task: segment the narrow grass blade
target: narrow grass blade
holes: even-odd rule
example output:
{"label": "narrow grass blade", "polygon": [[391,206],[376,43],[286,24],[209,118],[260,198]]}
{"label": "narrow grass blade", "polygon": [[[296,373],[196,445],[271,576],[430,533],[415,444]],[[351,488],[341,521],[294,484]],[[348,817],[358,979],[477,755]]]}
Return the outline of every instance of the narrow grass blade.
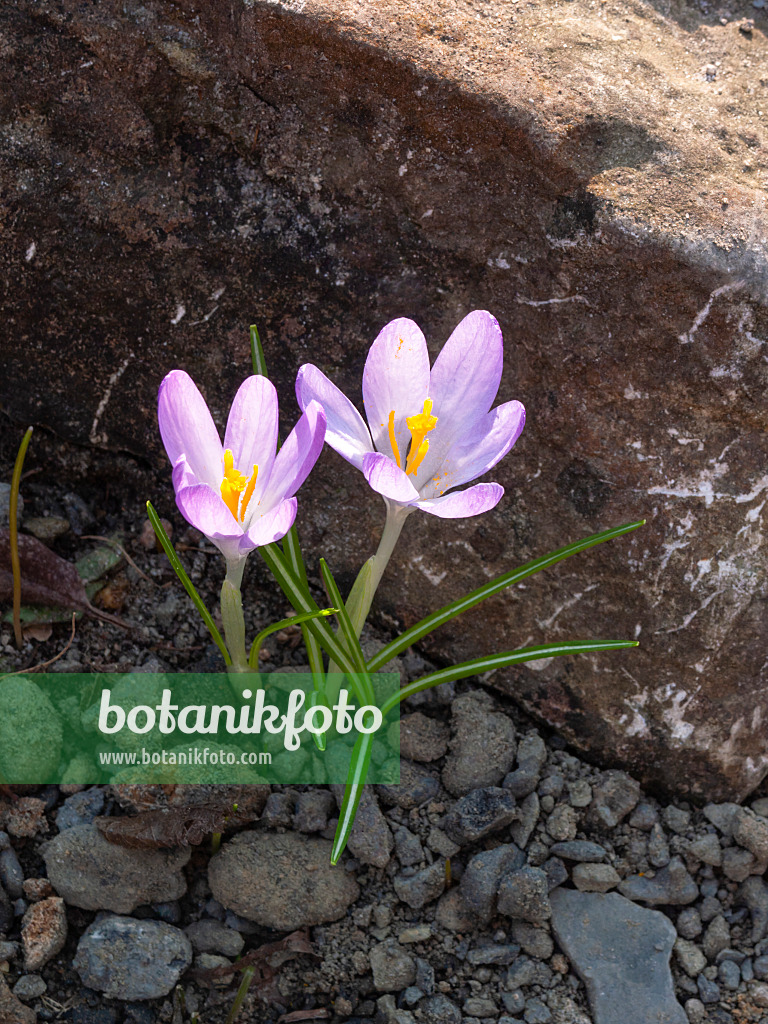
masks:
{"label": "narrow grass blade", "polygon": [[[309,696],[307,702],[307,711],[317,706],[322,706],[332,710],[324,690],[315,689]],[[327,746],[327,738],[325,732],[313,732],[312,735],[317,749],[321,752],[325,751]]]}
{"label": "narrow grass blade", "polygon": [[579,552],[632,531],[643,525],[646,520],[640,520],[594,534],[581,540],[565,546],[502,575],[424,618],[379,651],[368,663],[369,672],[377,671],[390,660],[426,635],[472,607],[510,586]]}
{"label": "narrow grass blade", "polygon": [[338,608],[337,617],[339,621],[341,632],[346,642],[347,649],[358,673],[367,704],[375,704],[375,696],[366,665],[365,657],[353,624],[348,613],[335,580],[325,560],[320,558],[320,568],[322,577],[330,601]]}
{"label": "narrow grass blade", "polygon": [[185,571],[157,514],[150,501],[147,501],[147,513],[156,535],[171,565],[209,630],[213,640],[219,648],[226,664],[231,665],[232,661],[224,641],[215,624],[212,617]]}
{"label": "narrow grass blade", "polygon": [[373,739],[373,734],[360,734],[353,749],[346,785],[331,853],[331,864],[336,865],[345,847],[353,827],[356,814],[362,794],[363,786],[367,777],[370,763]]}
{"label": "narrow grass blade", "polygon": [[337,608],[319,609],[315,612],[310,612],[283,619],[271,625],[260,632],[254,640],[250,650],[248,661],[249,668],[255,671],[258,667],[258,658],[260,649],[265,639],[274,633],[293,625],[301,624],[312,618],[329,616],[337,612]]}
{"label": "narrow grass blade", "polygon": [[243,969],[241,982],[232,1005],[226,1019],[225,1024],[234,1024],[238,1016],[243,1003],[253,981],[256,969],[254,966],[249,966]]}
{"label": "narrow grass blade", "polygon": [[510,652],[503,652],[470,660],[437,671],[408,684],[386,701],[381,710],[384,717],[401,701],[414,694],[442,683],[488,672],[522,662],[560,656],[637,647],[638,641],[618,641],[597,640],[593,641],[571,641],[526,647]]}
{"label": "narrow grass blade", "polygon": [[[302,623],[302,633],[313,678],[315,689],[324,689],[325,677],[321,647],[316,636]],[[290,563],[296,577],[304,586],[309,596],[306,570],[299,543],[295,523],[283,541],[283,550]],[[266,361],[257,326],[253,323],[250,327],[250,339],[252,363],[255,374],[269,378]]]}
{"label": "narrow grass blade", "polygon": [[[363,565],[354,583],[347,600],[345,606],[354,630],[355,636],[359,638],[372,600],[373,578],[373,567],[375,563],[375,556],[371,556]],[[335,673],[339,671],[338,667],[332,661],[328,670],[329,674]]]}
{"label": "narrow grass blade", "polygon": [[25,433],[20,444],[13,469],[9,499],[9,538],[10,554],[13,582],[13,625],[16,644],[20,650],[23,646],[23,636],[21,624],[21,572],[18,548],[18,502],[22,469],[26,453],[34,428],[30,426]]}
{"label": "narrow grass blade", "polygon": [[[326,678],[321,647],[317,639],[304,623],[301,628],[310,667],[313,677],[313,683],[315,690],[325,691]],[[283,551],[289,562],[295,576],[303,586],[307,597],[309,593],[306,569],[295,524],[283,539]],[[316,742],[319,734],[313,734]]]}
{"label": "narrow grass blade", "polygon": [[[304,590],[277,544],[272,544],[257,548],[259,553],[274,576],[289,601],[297,612],[314,612],[319,609],[314,601]],[[343,671],[349,673],[354,677],[356,671],[353,661],[330,629],[318,618],[307,620],[307,626],[316,637],[329,656],[340,665]]]}
{"label": "narrow grass blade", "polygon": [[254,324],[250,326],[250,341],[252,362],[254,374],[263,376],[268,378],[267,366],[257,326]]}

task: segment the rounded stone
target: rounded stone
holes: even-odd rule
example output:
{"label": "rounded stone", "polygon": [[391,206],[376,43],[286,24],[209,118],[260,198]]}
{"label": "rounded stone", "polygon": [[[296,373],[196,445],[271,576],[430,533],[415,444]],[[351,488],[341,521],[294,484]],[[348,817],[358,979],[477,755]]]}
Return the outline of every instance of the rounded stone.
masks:
{"label": "rounded stone", "polygon": [[25,970],[33,972],[38,970],[63,949],[67,935],[67,921],[64,901],[59,897],[50,897],[30,906],[23,917],[21,931]]}
{"label": "rounded stone", "polygon": [[546,874],[539,868],[526,866],[518,870],[510,872],[504,876],[498,890],[498,908],[499,912],[513,918],[535,923],[548,919],[551,915],[551,909],[548,897],[548,887]]}
{"label": "rounded stone", "polygon": [[47,987],[45,980],[38,974],[27,974],[20,977],[13,988],[13,994],[19,999],[23,1001],[31,1001],[45,994]]}
{"label": "rounded stone", "polygon": [[609,864],[589,863],[579,863],[574,866],[572,876],[576,888],[584,892],[607,892],[616,887],[620,881],[620,877],[614,868]]}
{"label": "rounded stone", "polygon": [[85,986],[103,993],[108,998],[130,1001],[154,999],[167,995],[177,983],[181,975],[192,963],[192,947],[186,935],[176,927],[162,922],[110,915],[95,921],[85,932],[79,942],[73,965]]}
{"label": "rounded stone", "polygon": [[225,845],[209,864],[209,882],[213,895],[221,904],[247,920],[281,931],[291,931],[306,925],[314,925],[338,920],[358,897],[359,889],[353,878],[342,867],[329,864],[332,844],[328,841],[295,833],[280,834],[243,832]]}
{"label": "rounded stone", "polygon": [[371,950],[370,959],[375,989],[380,992],[389,992],[400,991],[412,985],[416,979],[416,966],[413,957],[398,944],[397,940],[388,940],[378,944]]}
{"label": "rounded stone", "polygon": [[108,910],[118,913],[129,913],[142,904],[176,900],[186,892],[186,882],[181,871],[190,858],[191,849],[159,850],[132,849],[108,842],[93,824],[72,826],[48,842],[43,852],[49,879],[55,890],[68,904],[88,910]]}

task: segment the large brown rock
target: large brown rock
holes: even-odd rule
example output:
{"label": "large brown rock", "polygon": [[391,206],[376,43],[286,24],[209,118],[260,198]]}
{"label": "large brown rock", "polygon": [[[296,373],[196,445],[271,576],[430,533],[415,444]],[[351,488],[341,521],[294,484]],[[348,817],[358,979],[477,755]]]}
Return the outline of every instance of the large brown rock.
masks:
{"label": "large brown rock", "polygon": [[[0,263],[6,283],[0,297],[6,333],[0,354],[0,403],[16,421],[42,423],[72,441],[151,455],[169,480],[154,424],[156,385],[167,370],[182,365],[200,381],[220,422],[248,365],[247,322],[258,320],[289,419],[295,414],[289,388],[299,365],[310,358],[358,399],[364,352],[380,326],[398,314],[419,319],[435,349],[471,308],[489,308],[500,319],[508,345],[501,398],[525,401],[529,424],[515,450],[493,474],[508,490],[500,506],[482,519],[451,523],[413,515],[377,601],[386,614],[406,624],[488,576],[603,526],[647,515],[645,529],[535,579],[441,632],[429,651],[456,659],[548,638],[638,637],[639,651],[538,663],[492,680],[596,757],[625,766],[645,781],[720,800],[742,797],[766,774],[766,560],[762,529],[766,491],[766,129],[766,13],[745,7],[755,26],[703,14],[682,2],[548,5],[477,5],[467,0],[308,0],[304,2],[126,0],[21,0],[0,10]],[[374,548],[383,510],[353,470],[329,451],[302,497],[302,533],[313,557],[322,546],[335,570]]]}

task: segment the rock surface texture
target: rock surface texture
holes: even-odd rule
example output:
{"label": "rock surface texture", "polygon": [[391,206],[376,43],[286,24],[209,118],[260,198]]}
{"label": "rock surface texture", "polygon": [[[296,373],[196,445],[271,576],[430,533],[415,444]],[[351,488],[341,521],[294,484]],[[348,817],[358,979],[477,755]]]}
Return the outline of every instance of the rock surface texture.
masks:
{"label": "rock surface texture", "polygon": [[355,880],[339,866],[330,867],[331,843],[326,840],[310,838],[295,833],[277,834],[263,834],[243,833],[223,846],[210,865],[210,883],[214,896],[221,904],[247,919],[267,927],[289,932],[306,924],[314,925],[336,920],[343,916],[360,893]]}
{"label": "rock surface texture", "polygon": [[[765,549],[766,221],[767,20],[764,5],[708,13],[678,0],[547,3],[478,4],[469,0],[229,0],[197,0],[193,9],[164,0],[19,0],[0,9],[0,259],[6,340],[0,352],[0,403],[17,422],[42,424],[75,442],[151,455],[169,481],[153,419],[160,377],[177,365],[194,374],[220,418],[249,366],[246,324],[258,320],[289,419],[291,385],[300,363],[314,361],[357,400],[365,349],[385,321],[404,314],[420,321],[434,351],[471,308],[489,308],[499,319],[508,345],[500,399],[520,398],[529,410],[524,437],[492,476],[508,489],[502,504],[481,519],[447,524],[411,517],[377,607],[407,624],[484,579],[598,528],[645,516],[648,526],[493,601],[440,633],[430,653],[458,659],[517,644],[595,635],[639,638],[640,650],[544,663],[497,675],[496,682],[579,746],[627,768],[641,780],[716,800],[741,799],[766,774]],[[381,502],[362,495],[356,472],[329,451],[302,497],[301,529],[311,556],[370,555],[382,522]]]}
{"label": "rock surface texture", "polygon": [[[552,895],[552,925],[555,936],[587,986],[595,1024],[615,1024],[618,1020],[630,1024],[686,1024],[687,1016],[675,997],[669,962],[675,939],[675,930],[668,918],[658,912],[644,910],[618,894],[581,893],[558,888]],[[627,943],[628,931],[633,938]]]}

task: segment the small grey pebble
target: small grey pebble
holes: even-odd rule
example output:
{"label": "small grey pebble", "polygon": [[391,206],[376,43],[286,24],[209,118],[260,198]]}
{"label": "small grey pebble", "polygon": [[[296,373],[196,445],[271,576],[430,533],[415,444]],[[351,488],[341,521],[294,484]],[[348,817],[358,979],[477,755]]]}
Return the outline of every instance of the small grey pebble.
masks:
{"label": "small grey pebble", "polygon": [[0,940],[0,962],[7,961],[13,959],[19,955],[20,949],[19,943],[7,940]]}
{"label": "small grey pebble", "polygon": [[706,923],[710,921],[722,912],[722,907],[720,901],[714,896],[706,895],[701,905],[700,910],[701,920]]}
{"label": "small grey pebble", "polygon": [[701,1002],[707,1005],[717,1004],[720,1000],[720,988],[715,982],[710,980],[702,973],[697,977],[697,986]]}
{"label": "small grey pebble", "polygon": [[526,1001],[524,996],[520,989],[516,989],[511,992],[502,992],[501,997],[503,1003],[506,1010],[513,1014],[519,1014],[524,1010]]}
{"label": "small grey pebble", "polygon": [[555,772],[550,775],[542,779],[537,788],[538,793],[540,797],[551,796],[557,800],[560,796],[564,787],[564,778],[559,772]]}
{"label": "small grey pebble", "polygon": [[419,1002],[424,997],[425,993],[421,989],[416,986],[408,986],[403,993],[403,1000],[408,1006],[412,1006]]}
{"label": "small grey pebble", "polygon": [[578,808],[582,808],[586,807],[591,803],[592,797],[592,788],[586,780],[580,779],[567,784],[569,799],[572,806]]}
{"label": "small grey pebble", "polygon": [[182,918],[181,908],[178,901],[169,901],[160,903],[152,904],[152,908],[158,919],[170,924],[178,924]]}
{"label": "small grey pebble", "polygon": [[686,939],[693,939],[700,935],[703,929],[701,918],[698,910],[694,907],[687,907],[682,910],[678,917],[677,922],[676,929],[679,935]]}
{"label": "small grey pebble", "polygon": [[8,894],[13,899],[21,898],[23,892],[24,873],[14,849],[9,845],[0,851],[0,881]]}
{"label": "small grey pebble", "polygon": [[741,972],[738,965],[732,961],[726,960],[719,965],[718,972],[718,978],[725,988],[732,991],[736,991],[739,987],[741,982]]}
{"label": "small grey pebble", "polygon": [[630,826],[641,831],[649,832],[658,821],[658,815],[656,809],[650,804],[644,802],[638,804],[634,810],[629,820]]}
{"label": "small grey pebble", "polygon": [[47,991],[47,984],[39,974],[28,974],[20,977],[13,988],[13,994],[19,999],[23,1001],[31,1001],[40,997]]}
{"label": "small grey pebble", "polygon": [[526,1006],[524,1014],[524,1019],[527,1024],[548,1024],[552,1019],[552,1014],[548,1007],[540,1000],[534,997],[526,1001]]}
{"label": "small grey pebble", "polygon": [[684,1008],[690,1024],[703,1024],[706,1020],[706,1008],[702,1002],[696,998],[690,998],[685,1003]]}
{"label": "small grey pebble", "polygon": [[676,807],[673,805],[669,805],[662,810],[662,818],[665,824],[669,829],[677,834],[684,834],[690,826],[691,818],[690,812]]}

